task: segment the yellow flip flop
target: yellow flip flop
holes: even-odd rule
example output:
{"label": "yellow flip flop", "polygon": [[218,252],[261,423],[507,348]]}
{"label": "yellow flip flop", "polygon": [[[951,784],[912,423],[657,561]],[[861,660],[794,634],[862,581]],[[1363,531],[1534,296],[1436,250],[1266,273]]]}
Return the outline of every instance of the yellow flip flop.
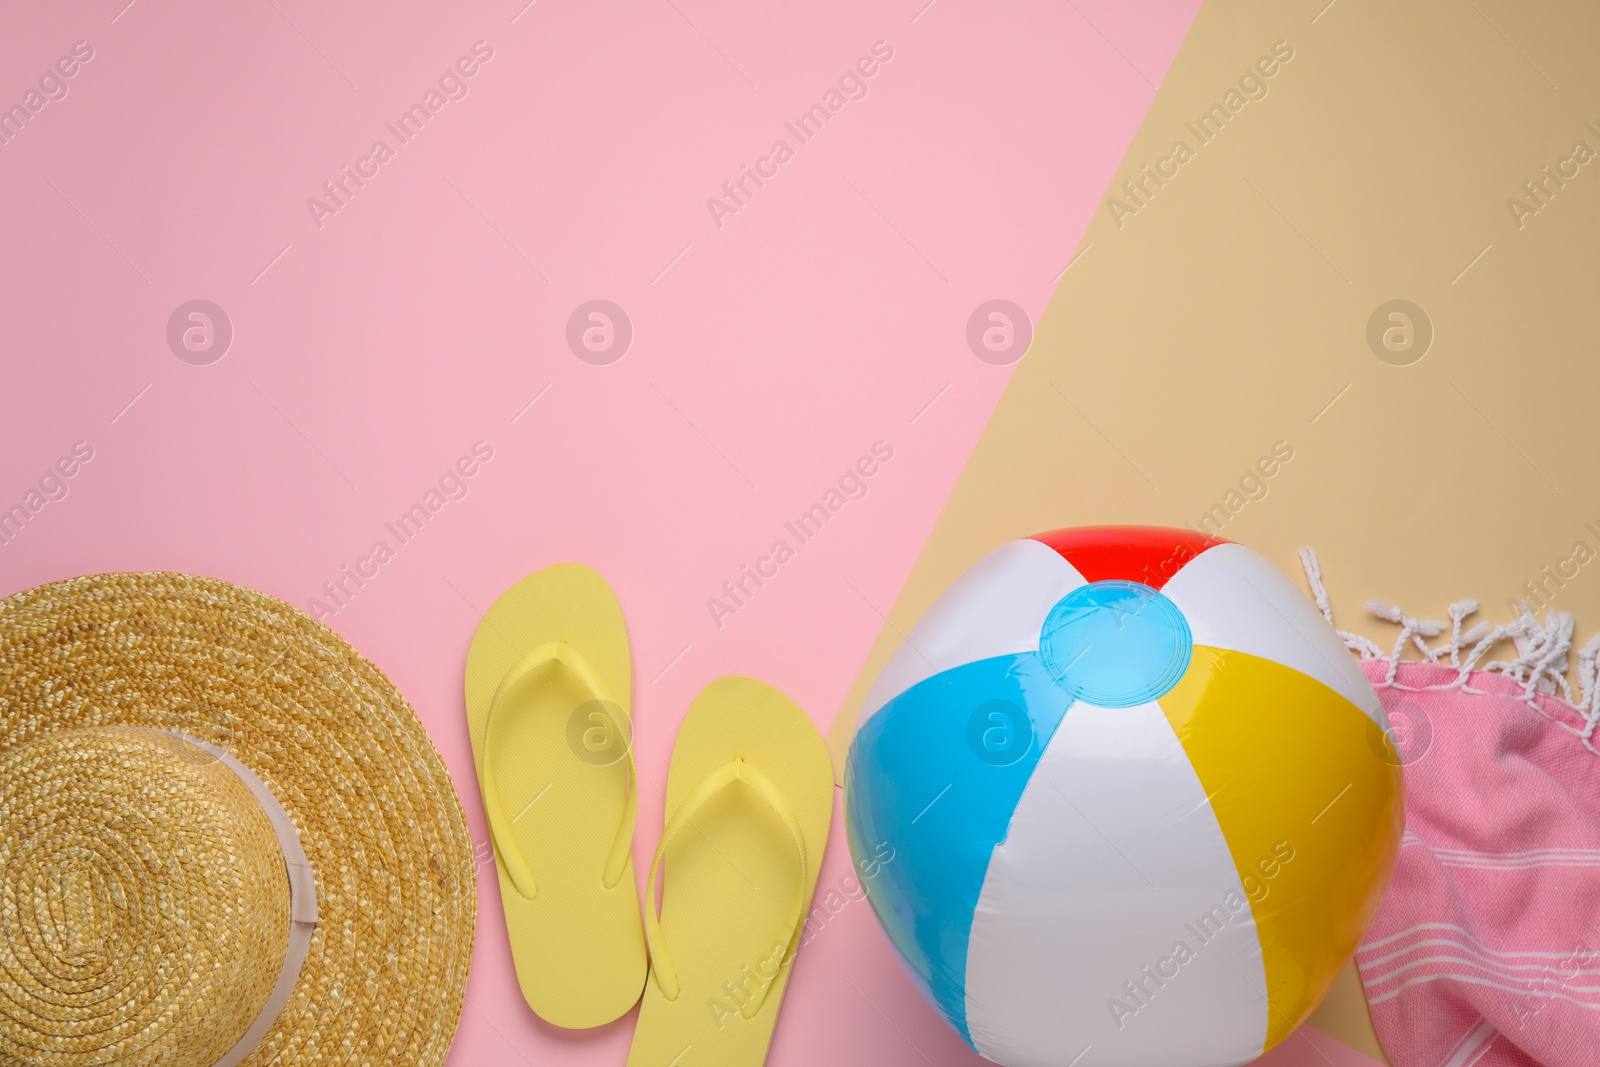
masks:
{"label": "yellow flip flop", "polygon": [[[651,868],[644,918],[651,965],[627,1067],[758,1067],[764,1062],[825,848],[833,807],[832,765],[820,733],[802,710],[779,691],[754,679],[729,676],[710,684],[689,708],[675,743],[667,784],[666,827]],[[657,917],[656,878],[664,866],[662,900]]]}
{"label": "yellow flip flop", "polygon": [[520,988],[529,1006],[546,1021],[567,1028],[595,1027],[618,1019],[638,1000],[648,969],[631,854],[638,786],[631,748],[631,662],[627,629],[614,593],[598,572],[569,562],[540,570],[512,586],[488,611],[470,643],[465,672],[466,705],[481,794],[488,819],[509,937]]}

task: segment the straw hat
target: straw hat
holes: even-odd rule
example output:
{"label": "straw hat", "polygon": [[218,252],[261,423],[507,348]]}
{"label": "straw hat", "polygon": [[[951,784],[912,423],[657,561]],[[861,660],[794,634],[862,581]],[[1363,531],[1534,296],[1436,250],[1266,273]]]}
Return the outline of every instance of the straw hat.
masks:
{"label": "straw hat", "polygon": [[0,600],[0,1065],[88,1065],[441,1064],[448,1051],[462,1007],[475,926],[476,897],[470,840],[452,782],[416,715],[383,674],[328,629],[280,600],[215,580],[178,573],[95,575],[47,585]]}

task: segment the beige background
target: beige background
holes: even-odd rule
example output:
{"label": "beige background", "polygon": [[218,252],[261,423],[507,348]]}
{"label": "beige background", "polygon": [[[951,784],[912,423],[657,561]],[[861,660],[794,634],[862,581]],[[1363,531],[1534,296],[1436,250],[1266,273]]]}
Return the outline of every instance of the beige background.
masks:
{"label": "beige background", "polygon": [[[1472,596],[1499,622],[1546,567],[1578,571],[1548,600],[1576,616],[1580,641],[1600,628],[1600,561],[1572,561],[1576,541],[1599,553],[1600,477],[1594,461],[1600,376],[1593,353],[1600,320],[1600,156],[1586,163],[1518,226],[1507,200],[1538,207],[1522,186],[1572,156],[1575,141],[1600,154],[1600,10],[1584,3],[1441,0],[1395,4],[1369,0],[1207,0],[1113,181],[1113,194],[1185,140],[1194,156],[1119,223],[1101,206],[828,736],[839,768],[863,697],[896,642],[959,573],[1003,541],[1059,527],[1112,522],[1195,524],[1216,505],[1237,509],[1215,533],[1252,546],[1294,575],[1296,545],[1318,547],[1339,622],[1389,645],[1396,631],[1360,608],[1373,596],[1440,619],[1448,602]],[[1368,318],[1389,299],[1412,300],[1432,322],[1433,342],[1422,359],[1400,367],[1380,360],[1367,343]],[[1381,1057],[1352,971],[1312,1022],[1368,1054]],[[1206,144],[1187,128],[1231,90],[1280,41],[1294,52]],[[1294,453],[1250,500],[1239,481],[1281,441]]]}

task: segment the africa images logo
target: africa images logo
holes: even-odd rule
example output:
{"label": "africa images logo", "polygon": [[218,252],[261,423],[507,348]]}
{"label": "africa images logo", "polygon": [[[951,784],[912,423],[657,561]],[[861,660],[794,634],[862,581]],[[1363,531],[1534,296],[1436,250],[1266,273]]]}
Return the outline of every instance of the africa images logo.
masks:
{"label": "africa images logo", "polygon": [[408,144],[449,102],[464,100],[470,92],[470,82],[495,55],[494,48],[482,39],[471,45],[471,54],[461,56],[438,77],[436,85],[428,87],[421,97],[395,119],[383,124],[395,141],[394,145],[381,138],[373,142],[367,154],[357,159],[353,168],[343,163],[336,178],[323,182],[323,196],[307,198],[307,206],[313,222],[319,230],[324,227],[326,217],[335,215],[345,208],[367,181],[377,177],[382,167],[395,158],[398,147]]}
{"label": "africa images logo", "polygon": [[1262,902],[1272,891],[1271,883],[1298,854],[1289,841],[1277,841],[1270,853],[1242,873],[1241,883],[1245,896],[1231,888],[1204,913],[1183,925],[1188,936],[1176,939],[1167,955],[1141,967],[1135,976],[1123,982],[1119,995],[1108,998],[1107,1007],[1118,1030],[1124,1029],[1129,1019],[1138,1015],[1153,1002],[1168,983],[1177,979],[1184,969],[1235,920],[1250,921],[1254,918],[1249,904]]}
{"label": "africa images logo", "polygon": [[769,180],[777,177],[781,168],[795,157],[798,147],[809,143],[849,102],[864,100],[869,91],[868,80],[875,76],[894,56],[894,48],[882,39],[872,45],[871,54],[859,57],[821,97],[794,120],[784,123],[784,129],[796,140],[793,146],[784,138],[775,139],[767,154],[754,160],[754,166],[742,163],[737,177],[724,181],[721,196],[709,197],[706,202],[712,220],[718,230],[723,227],[725,217],[737,214]]}
{"label": "africa images logo", "polygon": [[47,105],[65,100],[70,92],[69,82],[96,56],[91,44],[85,40],[79,40],[72,46],[70,55],[62,55],[37,79],[36,86],[27,88],[18,101],[7,107],[0,106],[0,146],[7,145],[44,111]]}
{"label": "africa images logo", "polygon": [[1219,101],[1184,126],[1196,143],[1180,138],[1174,141],[1168,154],[1156,159],[1153,169],[1150,164],[1141,165],[1139,174],[1121,183],[1122,198],[1115,194],[1107,197],[1105,207],[1119,230],[1125,226],[1125,220],[1147,207],[1158,191],[1181,173],[1181,169],[1197,157],[1199,149],[1215,140],[1249,103],[1266,99],[1270,91],[1269,82],[1296,56],[1293,47],[1285,40],[1274,42],[1270,54],[1261,55],[1237,80],[1237,87],[1229,87]]}
{"label": "africa images logo", "polygon": [[894,449],[888,441],[879,439],[871,445],[870,454],[861,455],[820,498],[794,520],[783,523],[786,534],[792,536],[794,544],[790,544],[789,537],[781,537],[772,544],[767,554],[760,556],[752,564],[743,564],[735,577],[723,582],[722,596],[712,595],[706,602],[711,619],[717,629],[723,629],[725,617],[737,614],[753,600],[757,592],[780,574],[782,566],[795,558],[798,548],[807,544],[821,533],[826,524],[840,513],[848,503],[865,499],[870,491],[869,481],[894,457]]}

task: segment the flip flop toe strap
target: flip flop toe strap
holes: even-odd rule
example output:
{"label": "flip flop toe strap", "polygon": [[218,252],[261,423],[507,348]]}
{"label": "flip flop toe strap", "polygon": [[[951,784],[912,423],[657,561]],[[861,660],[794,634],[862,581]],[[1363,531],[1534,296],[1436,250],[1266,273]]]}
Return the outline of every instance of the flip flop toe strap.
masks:
{"label": "flip flop toe strap", "polygon": [[[537,897],[537,884],[528,861],[517,845],[512,830],[516,816],[506,816],[493,774],[493,728],[496,716],[522,686],[537,681],[549,682],[541,668],[555,662],[568,670],[594,700],[615,707],[607,688],[577,650],[564,642],[550,642],[533,649],[504,677],[493,698],[485,725],[480,782],[494,850],[518,893],[529,902]],[[624,739],[628,768],[625,807],[620,827],[612,843],[601,877],[603,887],[610,890],[619,882],[630,858],[636,811],[636,775],[630,737]]]}
{"label": "flip flop toe strap", "polygon": [[[702,779],[669,821],[654,856],[647,885],[648,898],[645,913],[645,931],[651,957],[651,973],[663,996],[670,1001],[676,1000],[681,990],[677,970],[660,925],[656,889],[658,871],[668,847],[683,827],[692,824],[693,817],[712,797],[736,783],[742,784],[753,791],[778,817],[785,827],[800,863],[800,875],[793,900],[783,927],[788,937],[779,966],[792,956],[799,937],[801,914],[809,881],[808,860],[803,833],[782,794],[765,774],[741,758],[736,758]],[[769,981],[743,1004],[740,1015],[749,1020],[757,1014],[774,982]]]}

